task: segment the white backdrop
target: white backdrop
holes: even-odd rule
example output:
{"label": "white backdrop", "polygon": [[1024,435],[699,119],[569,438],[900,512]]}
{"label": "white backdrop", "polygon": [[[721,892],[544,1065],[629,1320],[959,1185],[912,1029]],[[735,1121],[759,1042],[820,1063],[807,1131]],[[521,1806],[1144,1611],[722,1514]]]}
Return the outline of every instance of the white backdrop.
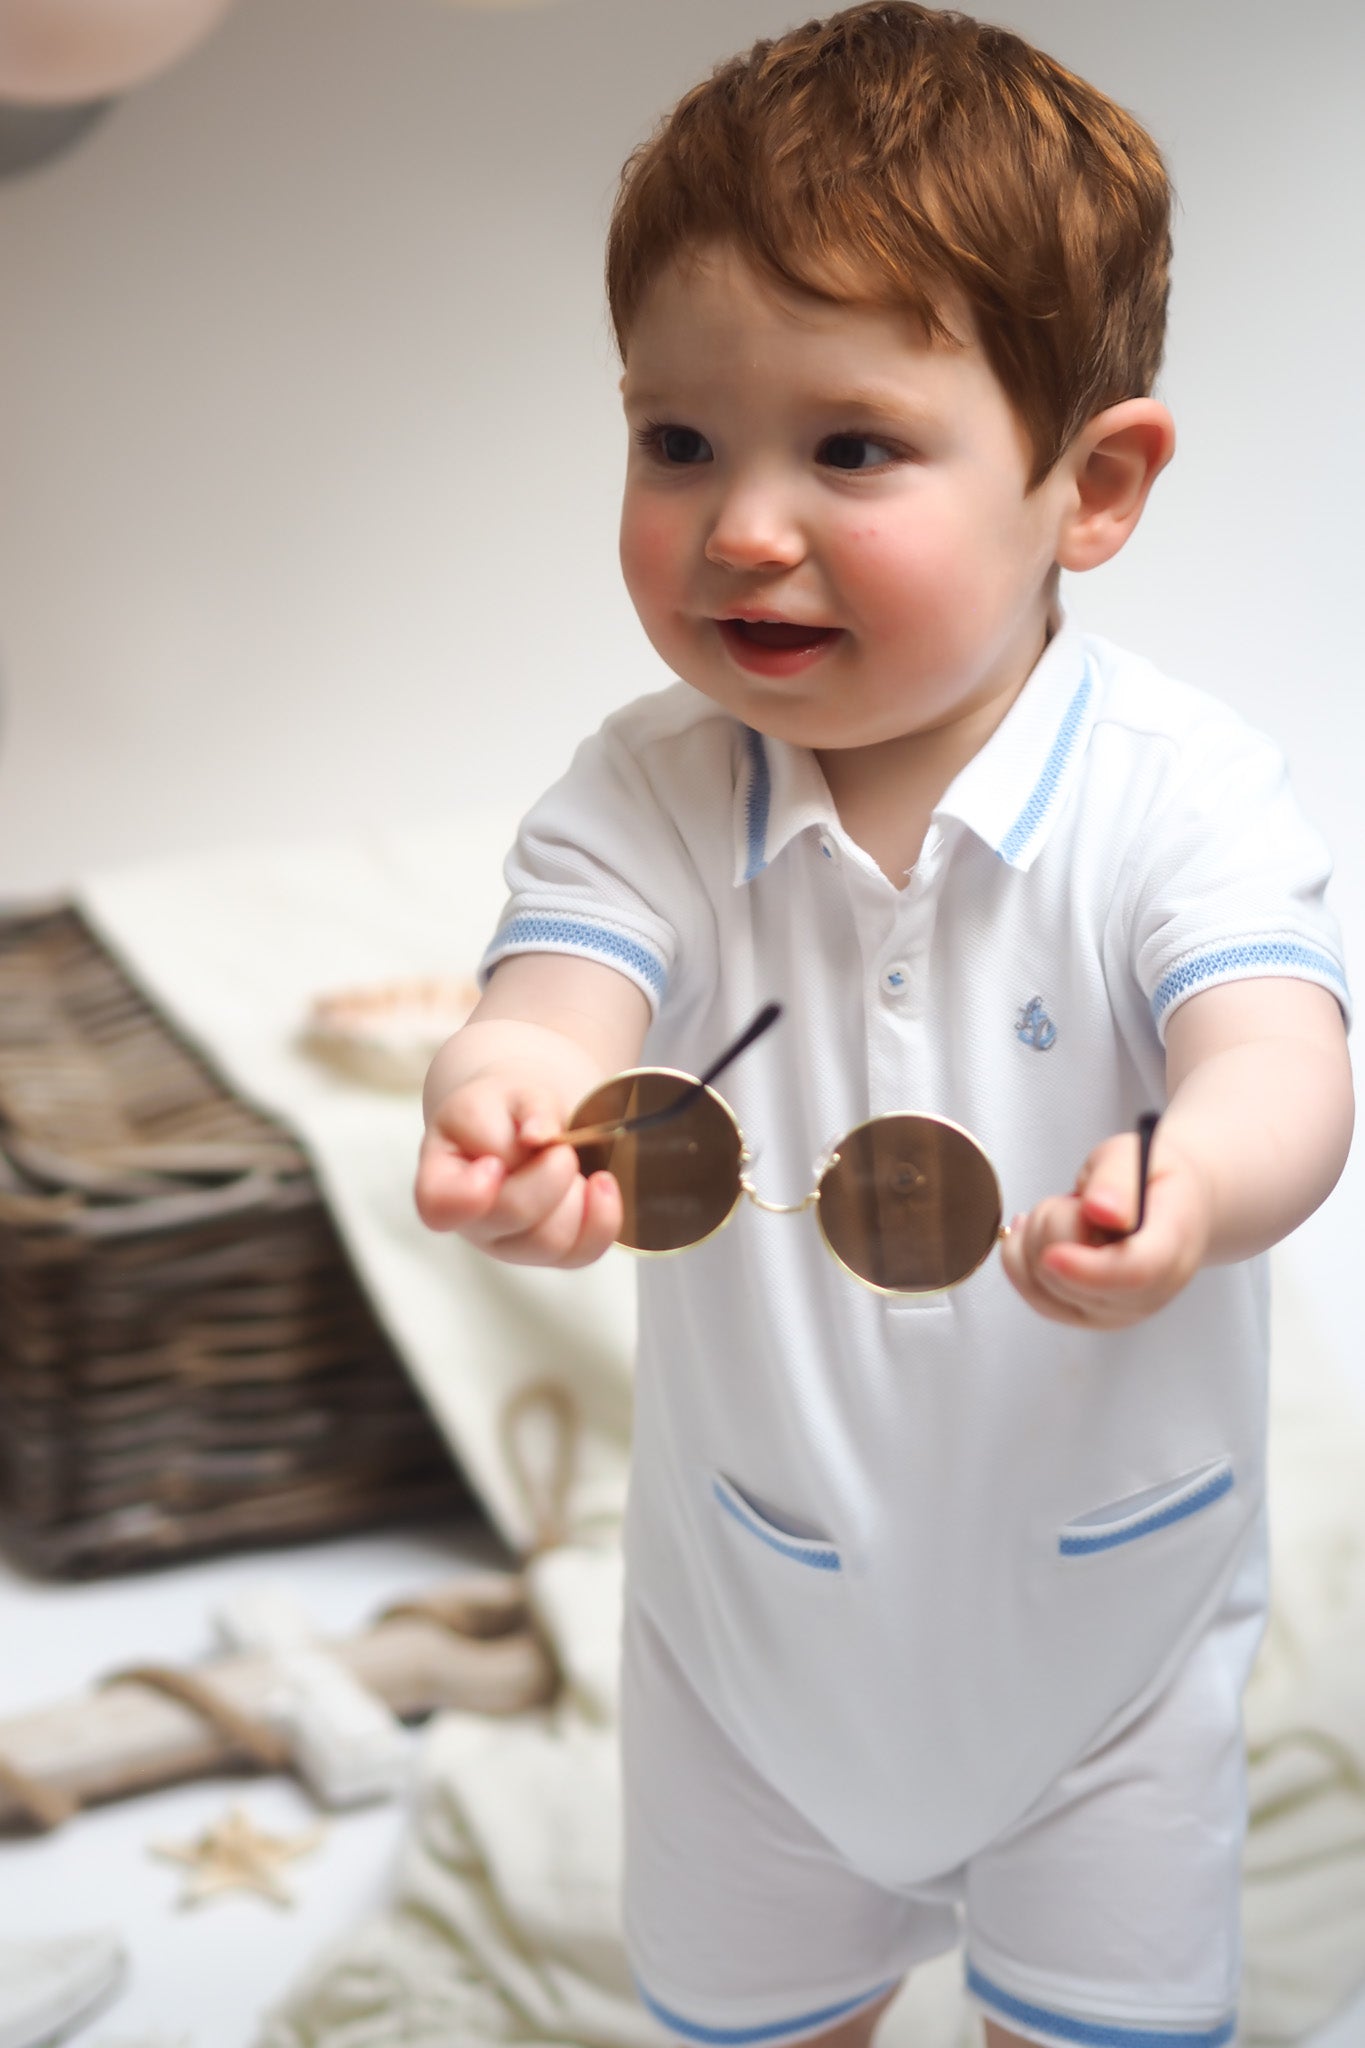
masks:
{"label": "white backdrop", "polygon": [[[70,155],[0,191],[0,895],[55,888],[92,869],[217,843],[330,835],[374,823],[438,818],[471,793],[531,797],[608,708],[663,678],[618,585],[613,538],[622,440],[600,283],[602,230],[620,160],[676,93],[720,56],[809,12],[786,0],[567,0],[489,13],[425,0],[241,0],[221,31],[174,71],[129,97]],[[1337,900],[1359,979],[1365,976],[1365,814],[1358,797],[1365,728],[1356,652],[1364,424],[1365,296],[1355,223],[1365,178],[1365,12],[1355,0],[1010,1],[985,11],[1016,26],[1138,111],[1169,154],[1181,198],[1171,345],[1162,389],[1181,426],[1181,451],[1126,555],[1069,591],[1082,619],[1227,697],[1287,743],[1300,792],[1338,854]],[[1355,1332],[1365,1326],[1365,1182],[1356,1170],[1294,1247],[1332,1343],[1365,1383]]]}

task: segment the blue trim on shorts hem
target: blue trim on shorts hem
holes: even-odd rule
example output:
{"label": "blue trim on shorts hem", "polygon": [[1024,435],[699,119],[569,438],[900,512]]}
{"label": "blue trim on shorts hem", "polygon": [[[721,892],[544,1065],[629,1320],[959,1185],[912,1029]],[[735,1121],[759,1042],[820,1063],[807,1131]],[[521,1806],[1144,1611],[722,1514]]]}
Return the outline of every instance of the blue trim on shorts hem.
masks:
{"label": "blue trim on shorts hem", "polygon": [[1079,2020],[1020,1999],[991,1982],[970,1962],[966,1974],[967,1990],[993,2007],[1002,2018],[1047,2030],[1063,2041],[1078,2044],[1078,2048],[1224,2048],[1233,2041],[1236,2029],[1235,2014],[1211,2027],[1193,2029],[1147,2028]]}
{"label": "blue trim on shorts hem", "polygon": [[636,1989],[642,2001],[654,2017],[689,2041],[706,2044],[711,2048],[742,2048],[747,2044],[775,2041],[794,2032],[809,2031],[847,2017],[892,1989],[898,1980],[893,1979],[866,1992],[828,2007],[796,2015],[788,2019],[747,2028],[723,2028],[703,2026],[688,2020],[654,1999],[636,1977]]}

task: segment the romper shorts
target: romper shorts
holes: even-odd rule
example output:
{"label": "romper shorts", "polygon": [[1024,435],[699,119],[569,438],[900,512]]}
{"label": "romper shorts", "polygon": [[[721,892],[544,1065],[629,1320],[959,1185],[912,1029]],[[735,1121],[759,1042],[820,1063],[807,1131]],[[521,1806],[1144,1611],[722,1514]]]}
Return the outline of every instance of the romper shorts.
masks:
{"label": "romper shorts", "polygon": [[1264,1624],[1264,1560],[1250,1558],[1217,1618],[1155,1700],[1070,1767],[1017,1822],[956,1869],[894,1889],[854,1869],[764,1778],[717,1724],[639,1603],[626,1606],[622,1707],[625,1808],[625,1937],[638,1991],[656,2018],[681,2040],[721,2048],[767,2048],[825,2031],[895,1986],[918,1963],[963,1944],[967,1991],[988,2019],[1046,2048],[1224,2048],[1234,2040],[1240,1967],[1240,1866],[1247,1811],[1240,1700]]}

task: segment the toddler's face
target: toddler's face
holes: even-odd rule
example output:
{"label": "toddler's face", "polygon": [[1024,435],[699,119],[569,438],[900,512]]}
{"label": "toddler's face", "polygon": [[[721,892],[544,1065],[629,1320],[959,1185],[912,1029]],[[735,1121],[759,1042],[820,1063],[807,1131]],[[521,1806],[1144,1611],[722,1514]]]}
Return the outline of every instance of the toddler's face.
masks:
{"label": "toddler's face", "polygon": [[1063,464],[1030,495],[1027,439],[976,342],[929,348],[917,323],[903,312],[835,304],[772,287],[724,245],[662,272],[648,290],[631,334],[622,389],[631,438],[621,531],[621,559],[630,594],[650,639],[672,671],[760,731],[815,749],[864,747],[965,722],[988,730],[1018,691],[1044,645],[1059,530],[1074,491]]}

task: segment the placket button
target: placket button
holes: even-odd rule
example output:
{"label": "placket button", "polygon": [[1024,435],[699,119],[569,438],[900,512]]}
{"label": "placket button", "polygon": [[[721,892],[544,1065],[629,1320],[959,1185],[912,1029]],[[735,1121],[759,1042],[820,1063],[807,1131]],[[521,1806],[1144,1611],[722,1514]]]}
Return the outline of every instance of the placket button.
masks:
{"label": "placket button", "polygon": [[909,990],[911,983],[910,970],[906,962],[897,960],[887,964],[881,972],[880,985],[884,995],[892,999],[903,997]]}

